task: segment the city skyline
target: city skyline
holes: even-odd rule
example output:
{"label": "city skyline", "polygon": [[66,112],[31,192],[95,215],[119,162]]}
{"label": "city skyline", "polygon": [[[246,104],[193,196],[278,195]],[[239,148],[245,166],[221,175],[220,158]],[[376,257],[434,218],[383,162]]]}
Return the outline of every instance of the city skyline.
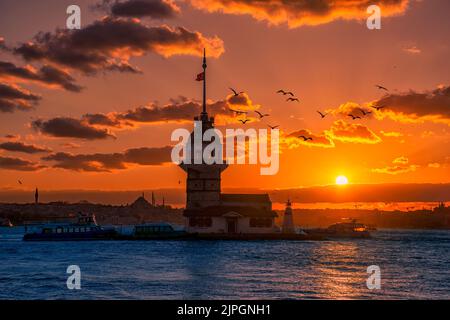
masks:
{"label": "city skyline", "polygon": [[[344,176],[352,184],[405,183],[449,183],[450,72],[448,31],[450,24],[445,17],[450,5],[443,1],[379,1],[383,10],[381,30],[368,30],[365,24],[367,1],[356,1],[354,7],[338,2],[324,12],[312,6],[299,8],[273,0],[275,8],[259,7],[252,11],[251,2],[241,1],[162,1],[164,11],[152,11],[136,20],[112,5],[95,6],[99,1],[78,1],[82,11],[82,30],[64,30],[68,2],[62,1],[47,10],[44,3],[3,1],[0,5],[0,70],[1,90],[0,189],[32,189],[36,186],[44,190],[90,189],[99,190],[133,190],[157,188],[184,188],[184,175],[175,164],[170,163],[170,133],[177,128],[192,129],[192,119],[200,112],[202,87],[194,78],[201,70],[202,49],[206,46],[208,55],[208,112],[215,117],[217,128],[265,128],[269,125],[280,125],[281,143],[279,173],[273,176],[261,176],[257,165],[232,165],[222,176],[224,188],[238,187],[268,189],[306,187],[335,184],[337,177]],[[250,109],[250,122],[243,125],[229,108]],[[65,50],[72,45],[78,45],[83,55],[76,64]],[[276,93],[280,89],[293,91],[301,102],[288,103],[283,95]],[[121,42],[114,35],[118,32],[132,32],[136,36]],[[11,22],[20,13],[25,23],[18,25]],[[236,98],[229,87],[246,92]],[[254,110],[271,115],[260,120]],[[49,32],[48,36],[34,38],[40,31]],[[311,137],[311,141],[300,140],[299,135]],[[361,118],[351,119],[349,113]],[[385,106],[378,110],[372,106]]]}

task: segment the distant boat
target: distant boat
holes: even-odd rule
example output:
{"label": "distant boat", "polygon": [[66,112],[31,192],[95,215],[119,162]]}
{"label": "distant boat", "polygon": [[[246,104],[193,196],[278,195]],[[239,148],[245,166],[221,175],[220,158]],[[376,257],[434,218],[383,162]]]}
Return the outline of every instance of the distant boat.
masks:
{"label": "distant boat", "polygon": [[355,220],[351,220],[350,222],[342,222],[331,225],[327,228],[320,228],[307,230],[308,235],[318,235],[323,236],[327,238],[370,238],[371,235],[367,227],[363,224],[359,223]]}
{"label": "distant boat", "polygon": [[9,219],[5,218],[0,218],[0,227],[13,227],[13,225]]}
{"label": "distant boat", "polygon": [[39,225],[26,226],[26,233],[23,238],[24,241],[65,241],[88,240],[108,240],[116,238],[117,232],[113,229],[105,229],[97,224],[95,219],[95,215],[89,215],[79,214],[76,223],[58,222]]}

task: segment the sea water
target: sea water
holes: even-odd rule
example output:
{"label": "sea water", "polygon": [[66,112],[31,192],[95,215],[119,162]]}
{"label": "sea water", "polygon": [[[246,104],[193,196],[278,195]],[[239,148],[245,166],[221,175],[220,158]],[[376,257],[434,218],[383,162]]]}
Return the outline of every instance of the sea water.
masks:
{"label": "sea water", "polygon": [[[373,239],[361,239],[326,241],[99,241],[73,242],[22,242],[23,228],[0,228],[0,299],[315,299],[319,298],[336,299],[450,299],[450,231],[425,231],[383,230],[375,233]],[[69,290],[66,283],[69,276],[66,272],[69,265],[78,265],[81,273],[81,290]],[[367,268],[372,265],[379,266],[381,273],[381,289],[369,290],[366,283],[368,277]]]}

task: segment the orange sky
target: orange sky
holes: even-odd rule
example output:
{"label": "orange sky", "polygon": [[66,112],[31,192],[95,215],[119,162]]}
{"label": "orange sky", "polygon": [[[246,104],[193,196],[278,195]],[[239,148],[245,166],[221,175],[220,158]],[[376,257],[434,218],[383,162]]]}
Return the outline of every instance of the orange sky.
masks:
{"label": "orange sky", "polygon": [[[367,1],[335,1],[333,7],[318,8],[303,1],[272,1],[273,6],[252,7],[252,0],[163,1],[166,6],[161,16],[141,16],[138,21],[129,16],[112,16],[112,8],[92,9],[98,1],[78,1],[82,11],[82,30],[74,36],[63,31],[60,38],[52,37],[65,25],[67,1],[19,1],[5,0],[0,3],[0,52],[0,154],[0,188],[82,189],[129,190],[175,187],[184,187],[185,172],[171,164],[143,160],[125,150],[144,148],[152,156],[155,149],[170,145],[170,134],[176,127],[192,128],[192,122],[166,121],[168,104],[175,109],[173,119],[192,118],[191,109],[201,97],[201,84],[193,79],[201,70],[201,47],[206,46],[213,57],[208,58],[208,98],[216,111],[229,118],[233,116],[227,109],[230,86],[246,92],[254,108],[272,115],[260,121],[253,120],[244,127],[266,128],[267,124],[279,125],[283,136],[279,173],[274,176],[260,176],[259,166],[231,166],[223,173],[223,186],[230,187],[284,188],[333,184],[337,175],[346,175],[351,183],[450,183],[450,88],[449,2],[445,0],[387,1],[392,5],[384,7],[381,30],[368,30],[365,24]],[[62,41],[84,54],[95,54],[98,59],[88,65],[64,60],[66,52],[60,52]],[[61,135],[61,127],[54,128],[51,119],[72,119],[86,131]],[[28,40],[40,50],[51,50],[38,59],[22,54]],[[114,123],[109,125],[89,124],[85,114],[101,114]],[[281,88],[292,90],[300,99],[300,103],[288,103],[276,91]],[[136,121],[138,107],[152,114],[152,120]],[[51,42],[41,42],[33,37],[40,31],[50,32]],[[43,66],[53,66],[66,80],[52,78]],[[373,113],[353,121],[347,114],[358,114],[358,107]],[[315,139],[305,144],[295,137],[304,133]],[[115,161],[107,172],[97,159]],[[243,127],[236,119],[230,118],[231,123],[217,128]],[[6,62],[29,71],[25,77]],[[133,30],[129,37],[117,36],[119,30]],[[370,107],[371,102],[387,106],[377,111]],[[140,72],[116,71],[131,66]],[[390,92],[375,88],[375,84],[383,84]],[[317,110],[330,113],[322,120]],[[22,98],[12,97],[11,92],[25,94]],[[156,28],[160,35],[156,40],[153,32]],[[27,111],[22,110],[24,103],[30,104]],[[12,109],[6,110],[11,102],[16,103]]]}

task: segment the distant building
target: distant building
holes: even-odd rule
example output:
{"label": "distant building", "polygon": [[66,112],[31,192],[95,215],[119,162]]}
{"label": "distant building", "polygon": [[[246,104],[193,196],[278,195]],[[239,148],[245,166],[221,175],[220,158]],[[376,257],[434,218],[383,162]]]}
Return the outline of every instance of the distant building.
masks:
{"label": "distant building", "polygon": [[[229,166],[225,164],[189,164],[181,163],[180,166],[187,174],[186,192],[187,196],[186,208],[184,213],[187,232],[208,233],[266,233],[273,232],[275,228],[274,220],[277,215],[272,209],[272,204],[268,194],[221,194],[221,173]],[[206,58],[203,57],[203,109],[199,117],[193,119],[202,122],[202,132],[214,127],[214,118],[208,116],[206,109]],[[191,133],[191,144],[194,140]],[[203,148],[208,144],[204,143]]]}
{"label": "distant building", "polygon": [[143,193],[142,196],[138,197],[130,206],[131,210],[135,212],[144,211],[154,208],[154,205],[150,204],[145,198],[144,194]]}

